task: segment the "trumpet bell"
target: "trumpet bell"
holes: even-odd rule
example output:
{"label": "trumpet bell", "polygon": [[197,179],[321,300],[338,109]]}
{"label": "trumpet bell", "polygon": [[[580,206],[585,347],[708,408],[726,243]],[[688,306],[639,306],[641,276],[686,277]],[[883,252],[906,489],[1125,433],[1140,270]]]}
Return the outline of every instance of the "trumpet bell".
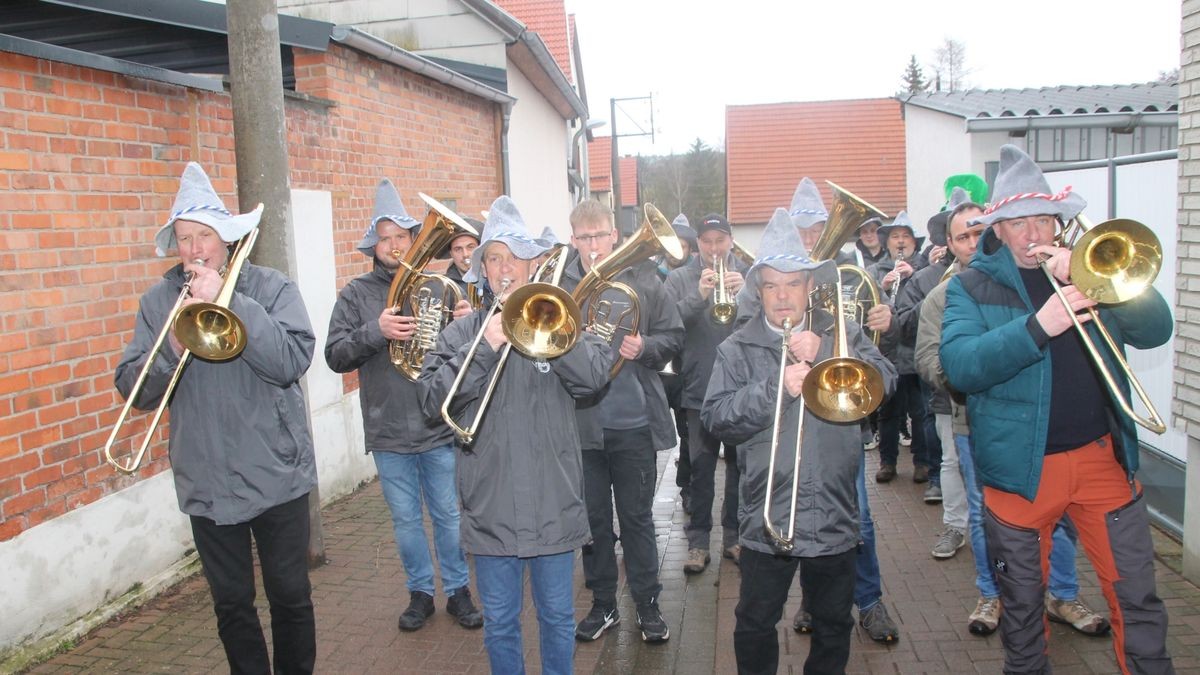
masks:
{"label": "trumpet bell", "polygon": [[1136,297],[1152,284],[1162,266],[1162,250],[1158,239],[1148,227],[1136,221],[1127,219],[1114,219],[1099,224],[1087,230],[1074,245],[1071,260],[1070,278],[1073,284],[1089,298],[1103,304],[1120,303]]}
{"label": "trumpet bell", "polygon": [[183,307],[177,315],[174,324],[176,339],[196,356],[207,361],[224,361],[232,359],[241,353],[246,345],[246,332],[244,324],[238,316],[227,308],[215,303],[195,303]]}
{"label": "trumpet bell", "polygon": [[530,283],[519,288],[506,299],[501,316],[501,322],[505,335],[514,348],[529,357],[545,359],[558,357],[570,350],[578,339],[581,317],[578,305],[567,291],[548,283]]}
{"label": "trumpet bell", "polygon": [[818,417],[834,423],[847,423],[861,420],[879,407],[883,400],[884,387],[880,371],[861,360],[851,357],[834,357],[816,364],[806,377],[803,384],[802,393],[805,404]]}

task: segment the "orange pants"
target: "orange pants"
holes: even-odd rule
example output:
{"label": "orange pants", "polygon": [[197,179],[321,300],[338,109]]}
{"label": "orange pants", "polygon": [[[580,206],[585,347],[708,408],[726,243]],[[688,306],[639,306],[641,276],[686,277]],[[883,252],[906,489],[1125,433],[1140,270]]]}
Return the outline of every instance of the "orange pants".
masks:
{"label": "orange pants", "polygon": [[1114,649],[1122,673],[1174,673],[1165,645],[1167,618],[1165,607],[1156,594],[1149,520],[1138,482],[1129,479],[1124,468],[1116,461],[1111,437],[1105,436],[1081,448],[1045,456],[1037,495],[1032,503],[1019,495],[984,486],[985,524],[989,554],[996,574],[1004,610],[999,628],[1005,648],[1005,673],[1037,673],[1050,671],[1045,649],[1050,627],[1043,611],[1052,530],[1064,513],[1070,518],[1095,569],[1111,614]]}

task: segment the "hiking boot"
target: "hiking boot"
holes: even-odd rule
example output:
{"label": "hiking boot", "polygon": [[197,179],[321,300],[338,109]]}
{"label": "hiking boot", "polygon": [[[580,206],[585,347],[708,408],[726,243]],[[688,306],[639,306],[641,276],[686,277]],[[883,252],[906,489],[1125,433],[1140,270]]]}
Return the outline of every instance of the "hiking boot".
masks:
{"label": "hiking boot", "polygon": [[740,565],[740,558],[741,548],[740,544],[734,544],[724,548],[722,554],[724,558],[732,560],[735,565]]}
{"label": "hiking boot", "polygon": [[483,625],[483,614],[473,603],[469,589],[465,586],[456,590],[447,601],[446,610],[448,614],[456,618],[461,627],[472,629],[479,628]]}
{"label": "hiking boot", "polygon": [[1107,635],[1111,627],[1107,619],[1092,610],[1078,598],[1074,600],[1060,600],[1047,593],[1045,600],[1046,613],[1051,621],[1070,625],[1077,631],[1085,635],[1095,637]]}
{"label": "hiking boot", "polygon": [[927,504],[940,504],[943,500],[942,490],[940,486],[931,482],[927,487],[923,495],[923,501]]}
{"label": "hiking boot", "polygon": [[619,623],[620,617],[617,608],[609,608],[594,604],[592,608],[586,617],[578,623],[575,633],[576,640],[583,641],[593,641],[600,637],[608,628]]}
{"label": "hiking boot", "polygon": [[876,483],[887,483],[893,480],[897,476],[895,464],[885,464],[881,464],[875,476]]}
{"label": "hiking boot", "polygon": [[866,631],[871,639],[877,642],[888,644],[897,642],[899,635],[897,626],[889,615],[883,602],[879,601],[865,612],[860,612],[860,624]]}
{"label": "hiking boot", "polygon": [[688,552],[688,558],[684,566],[685,573],[692,574],[703,572],[710,560],[710,556],[708,552],[702,549],[690,548]]}
{"label": "hiking boot", "polygon": [[410,603],[408,607],[400,616],[398,622],[398,629],[406,631],[414,631],[423,627],[426,621],[434,612],[434,600],[432,596],[420,591],[411,591],[410,596]]}
{"label": "hiking boot", "polygon": [[794,631],[803,634],[811,634],[813,630],[812,615],[802,606],[797,611],[794,617],[792,625]]}
{"label": "hiking boot", "polygon": [[954,557],[959,549],[965,545],[966,541],[965,535],[962,531],[952,527],[947,527],[940,535],[931,552],[932,557],[936,559],[948,559]]}
{"label": "hiking boot", "polygon": [[985,597],[981,596],[974,610],[969,616],[968,630],[971,634],[979,636],[988,636],[996,630],[1000,619],[1001,609],[999,597]]}
{"label": "hiking boot", "polygon": [[657,601],[651,601],[637,606],[637,625],[641,629],[643,641],[649,643],[661,643],[667,641],[670,635],[669,628],[663,619]]}
{"label": "hiking boot", "polygon": [[929,468],[923,465],[916,465],[913,470],[912,481],[919,484],[928,482],[930,480],[929,473]]}

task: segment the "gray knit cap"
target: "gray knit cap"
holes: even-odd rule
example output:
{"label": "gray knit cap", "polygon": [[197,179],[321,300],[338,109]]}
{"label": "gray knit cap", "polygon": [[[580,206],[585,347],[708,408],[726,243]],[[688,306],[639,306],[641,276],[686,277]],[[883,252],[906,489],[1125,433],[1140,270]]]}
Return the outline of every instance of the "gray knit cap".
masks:
{"label": "gray knit cap", "polygon": [[816,284],[835,283],[838,277],[836,263],[832,260],[817,262],[810,259],[794,223],[794,219],[786,209],[777,208],[766,226],[759,244],[758,250],[764,252],[755,261],[746,274],[744,289],[750,289],[751,296],[757,299],[760,297],[759,287],[761,271],[765,266],[784,273],[802,271],[814,272],[813,276]]}
{"label": "gray knit cap", "polygon": [[377,187],[373,213],[371,221],[362,239],[356,248],[365,255],[371,258],[375,257],[375,247],[379,241],[377,230],[377,225],[379,221],[386,219],[391,221],[401,228],[412,231],[414,238],[421,222],[411,217],[405,208],[398,192],[390,180],[385,178],[381,180]]}
{"label": "gray knit cap", "polygon": [[998,221],[1037,215],[1053,215],[1066,222],[1078,215],[1086,206],[1086,201],[1069,187],[1057,193],[1052,193],[1042,171],[1028,155],[1015,145],[1007,144],[1001,147],[1000,161],[991,203],[985,209],[984,214],[972,220],[971,224],[991,225]]}
{"label": "gray knit cap", "polygon": [[493,242],[505,243],[515,257],[525,260],[534,259],[552,248],[540,240],[530,236],[525,222],[511,198],[503,194],[495,200],[488,210],[480,245],[472,253],[470,268],[462,277],[466,283],[479,283],[483,254]]}
{"label": "gray knit cap", "polygon": [[827,221],[829,215],[816,185],[809,177],[803,177],[793,195],[789,212],[795,228],[807,229],[818,223]]}
{"label": "gray knit cap", "polygon": [[197,162],[189,162],[184,169],[177,194],[168,219],[155,234],[156,255],[165,257],[169,249],[178,248],[173,225],[178,220],[194,221],[212,228],[224,242],[231,243],[241,239],[259,223],[264,206],[260,203],[254,210],[236,216],[226,209],[202,167]]}

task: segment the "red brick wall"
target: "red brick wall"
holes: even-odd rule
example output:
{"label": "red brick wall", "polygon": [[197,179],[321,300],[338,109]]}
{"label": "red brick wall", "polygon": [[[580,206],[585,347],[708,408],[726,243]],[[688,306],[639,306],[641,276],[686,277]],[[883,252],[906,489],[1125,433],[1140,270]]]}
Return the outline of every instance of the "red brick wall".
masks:
{"label": "red brick wall", "polygon": [[[237,210],[234,142],[229,96],[0,52],[0,359],[0,541],[128,485],[137,479],[118,475],[102,460],[103,445],[123,402],[111,383],[113,370],[131,333],[139,297],[174,261],[155,257],[151,238],[170,208],[185,161],[200,161],[229,208]],[[332,191],[339,284],[369,269],[369,261],[353,249],[369,219],[376,182],[391,177],[415,218],[425,214],[417,190],[456,200],[463,211],[474,212],[486,207],[500,188],[497,106],[334,44],[327,53],[296,53],[297,91],[333,101],[333,106],[288,100],[287,116],[292,187]],[[167,469],[164,424],[139,475],[149,476]],[[144,415],[123,430],[119,451],[126,452],[144,434]],[[326,367],[318,354],[312,367]]]}

